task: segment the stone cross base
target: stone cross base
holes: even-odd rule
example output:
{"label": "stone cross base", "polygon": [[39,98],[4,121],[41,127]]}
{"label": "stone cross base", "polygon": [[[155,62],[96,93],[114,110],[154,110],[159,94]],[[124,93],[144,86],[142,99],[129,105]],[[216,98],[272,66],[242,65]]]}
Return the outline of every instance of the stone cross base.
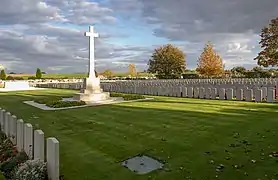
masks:
{"label": "stone cross base", "polygon": [[88,77],[90,78],[85,78],[83,82],[83,88],[85,88],[81,90],[81,93],[101,93],[103,92],[100,86],[100,79],[98,78],[92,77],[94,78]]}
{"label": "stone cross base", "polygon": [[98,78],[89,78],[91,77],[84,79],[84,83],[83,85],[84,89],[81,89],[80,93],[76,93],[76,94],[74,97],[74,99],[78,101],[91,102],[105,101],[110,99],[110,93],[108,92],[103,92],[103,91],[100,86],[100,79]]}
{"label": "stone cross base", "polygon": [[110,93],[108,92],[103,92],[101,93],[91,93],[93,94],[89,93],[88,94],[84,93],[77,93],[74,97],[74,99],[78,101],[91,102],[96,102],[105,101],[109,99],[110,99]]}

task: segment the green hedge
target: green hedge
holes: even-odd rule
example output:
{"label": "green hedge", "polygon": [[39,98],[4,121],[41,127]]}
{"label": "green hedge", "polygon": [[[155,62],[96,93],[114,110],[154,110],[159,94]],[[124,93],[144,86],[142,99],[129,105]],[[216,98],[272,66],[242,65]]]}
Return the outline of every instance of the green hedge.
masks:
{"label": "green hedge", "polygon": [[[62,101],[63,98],[68,98],[69,96],[62,97],[58,97],[54,96],[56,97],[52,97],[37,99],[36,99],[33,101],[40,104],[44,104],[49,107],[56,108],[69,107],[76,106],[80,106],[85,105],[87,104],[83,101]],[[114,92],[110,93],[110,97],[124,97],[122,98],[126,101],[132,100],[145,99],[145,96],[137,94],[131,94],[113,93]]]}
{"label": "green hedge", "polygon": [[43,98],[34,100],[34,102],[41,104],[46,104],[50,103],[54,101],[61,101],[62,99],[62,97],[49,97],[47,98]]}
{"label": "green hedge", "polygon": [[33,101],[40,104],[44,104],[49,107],[56,108],[66,107],[79,106],[85,105],[87,104],[83,101],[62,101],[63,98],[68,98],[66,97],[50,97],[48,98],[37,99]]}
{"label": "green hedge", "polygon": [[51,101],[53,102],[48,102],[46,105],[46,106],[54,108],[69,107],[76,106],[80,106],[85,105],[87,104],[83,101]]}
{"label": "green hedge", "polygon": [[145,99],[145,96],[137,94],[127,94],[117,93],[111,92],[110,95],[110,97],[123,97],[123,98],[125,101],[132,100]]}

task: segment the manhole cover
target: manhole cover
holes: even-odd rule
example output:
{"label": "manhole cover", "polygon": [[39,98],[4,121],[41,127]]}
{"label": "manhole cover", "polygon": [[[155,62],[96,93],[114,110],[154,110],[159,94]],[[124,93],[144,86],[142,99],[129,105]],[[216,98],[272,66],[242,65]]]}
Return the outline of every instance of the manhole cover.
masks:
{"label": "manhole cover", "polygon": [[137,156],[124,161],[122,164],[123,166],[128,168],[130,170],[138,174],[146,174],[155,170],[160,169],[162,168],[164,164],[150,157],[144,155],[142,156]]}

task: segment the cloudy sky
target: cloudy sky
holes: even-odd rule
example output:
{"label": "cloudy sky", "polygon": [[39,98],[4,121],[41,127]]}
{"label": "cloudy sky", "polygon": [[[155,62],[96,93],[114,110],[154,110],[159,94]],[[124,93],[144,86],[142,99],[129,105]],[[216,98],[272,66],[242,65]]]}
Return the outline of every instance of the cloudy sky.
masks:
{"label": "cloudy sky", "polygon": [[127,71],[127,65],[133,62],[138,70],[147,69],[147,62],[154,48],[164,44],[171,43],[180,47],[187,55],[187,65],[189,69],[195,68],[198,57],[207,41],[211,41],[224,60],[227,69],[236,66],[244,66],[248,68],[254,67],[256,63],[253,59],[260,49],[259,42],[259,34],[262,27],[268,24],[269,20],[278,16],[278,5],[277,0],[170,0],[1,0],[0,11],[0,63],[9,71],[25,73],[33,73],[37,67],[48,73],[61,73],[86,72],[88,61],[88,38],[84,36],[84,32],[88,30],[88,25],[95,25],[95,29],[100,36],[96,41],[96,68],[98,72],[107,69],[111,69],[115,71]]}

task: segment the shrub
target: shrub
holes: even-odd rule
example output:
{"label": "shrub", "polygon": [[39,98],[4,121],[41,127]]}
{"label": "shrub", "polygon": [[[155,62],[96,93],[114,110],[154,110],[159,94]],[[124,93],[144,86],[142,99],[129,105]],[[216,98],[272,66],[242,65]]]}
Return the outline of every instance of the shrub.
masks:
{"label": "shrub", "polygon": [[128,94],[114,93],[110,93],[110,96],[113,97],[124,97],[122,98],[126,101],[130,100],[145,99],[145,96],[137,94]]}
{"label": "shrub", "polygon": [[60,101],[54,101],[46,103],[46,104],[48,107],[57,108],[65,107],[80,106],[85,105],[87,104],[83,101],[62,101],[58,100]]}
{"label": "shrub", "polygon": [[17,154],[17,151],[16,146],[14,146],[12,142],[8,139],[6,139],[1,143],[0,148],[0,163],[2,163],[8,160],[13,157]]}
{"label": "shrub", "polygon": [[24,78],[19,76],[17,76],[13,78],[15,79],[13,80],[24,80]]}
{"label": "shrub", "polygon": [[28,160],[17,168],[15,170],[13,176],[13,180],[47,180],[47,170],[46,163],[40,160]]}
{"label": "shrub", "polygon": [[12,76],[8,76],[7,75],[6,80],[14,80],[14,77]]}
{"label": "shrub", "polygon": [[40,69],[38,68],[37,67],[36,73],[36,77],[37,79],[41,79],[42,77],[42,73]]}
{"label": "shrub", "polygon": [[69,96],[65,97],[55,97],[40,99],[35,100],[33,101],[40,104],[44,104],[49,107],[56,108],[66,107],[79,106],[85,105],[87,104],[83,101],[62,101],[62,98],[68,98]]}
{"label": "shrub", "polygon": [[37,99],[33,101],[40,104],[46,104],[50,103],[54,101],[61,101],[62,99],[62,97],[50,97],[52,98],[47,98]]}
{"label": "shrub", "polygon": [[11,179],[13,175],[13,173],[12,173],[15,168],[18,167],[19,164],[23,163],[28,160],[28,157],[26,153],[25,152],[21,152],[17,154],[15,154],[17,155],[13,157],[6,161],[0,165],[0,170],[6,178]]}
{"label": "shrub", "polygon": [[34,76],[30,76],[29,78],[28,76],[28,80],[34,80],[38,79]]}
{"label": "shrub", "polygon": [[5,84],[4,83],[0,83],[0,88],[4,88],[5,86]]}
{"label": "shrub", "polygon": [[4,69],[2,69],[0,73],[0,78],[1,80],[5,80],[6,78],[6,74]]}
{"label": "shrub", "polygon": [[3,143],[6,138],[6,136],[4,132],[0,131],[0,145]]}

